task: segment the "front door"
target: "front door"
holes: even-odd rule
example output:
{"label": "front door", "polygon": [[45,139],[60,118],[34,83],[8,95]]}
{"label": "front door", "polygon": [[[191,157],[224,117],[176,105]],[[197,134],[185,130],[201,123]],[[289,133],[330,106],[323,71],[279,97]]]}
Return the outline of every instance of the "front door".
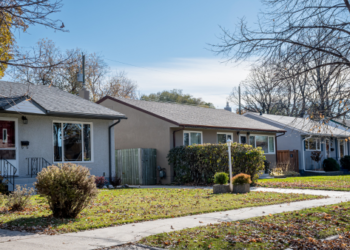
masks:
{"label": "front door", "polygon": [[326,150],[326,158],[330,158],[330,140],[328,139],[326,139],[326,148],[325,146]]}
{"label": "front door", "polygon": [[9,167],[7,162],[11,163],[17,170],[16,174],[17,176],[19,171],[18,166],[17,161],[18,163],[17,140],[17,124],[18,120],[16,119],[4,118],[0,118],[0,159],[4,159],[7,161],[1,161],[0,166],[0,170],[2,175],[7,174],[13,175],[13,169]]}

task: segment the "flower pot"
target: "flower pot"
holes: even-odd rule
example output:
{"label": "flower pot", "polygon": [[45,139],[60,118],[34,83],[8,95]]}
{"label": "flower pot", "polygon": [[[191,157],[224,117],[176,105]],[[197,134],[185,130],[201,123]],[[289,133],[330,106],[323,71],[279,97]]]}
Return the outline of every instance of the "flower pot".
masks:
{"label": "flower pot", "polygon": [[215,184],[213,187],[213,193],[216,194],[225,193],[229,193],[230,191],[230,187],[227,183],[226,185]]}
{"label": "flower pot", "polygon": [[234,184],[233,187],[233,193],[249,193],[250,191],[250,184],[248,183],[244,184]]}

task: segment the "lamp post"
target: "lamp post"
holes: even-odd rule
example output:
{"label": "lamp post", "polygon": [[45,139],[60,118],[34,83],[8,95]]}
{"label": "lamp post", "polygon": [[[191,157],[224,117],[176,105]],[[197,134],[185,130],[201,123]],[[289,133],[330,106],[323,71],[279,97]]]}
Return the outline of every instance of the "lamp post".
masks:
{"label": "lamp post", "polygon": [[232,177],[232,172],[231,157],[231,146],[232,142],[229,138],[227,141],[228,150],[229,164],[228,168],[229,167],[230,188],[230,192],[233,192]]}

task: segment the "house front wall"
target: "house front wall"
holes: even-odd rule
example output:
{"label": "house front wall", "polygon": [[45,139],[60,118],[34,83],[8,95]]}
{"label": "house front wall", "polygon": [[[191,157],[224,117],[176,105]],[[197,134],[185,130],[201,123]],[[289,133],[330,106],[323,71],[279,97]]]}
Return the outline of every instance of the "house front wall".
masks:
{"label": "house front wall", "polygon": [[[107,178],[109,174],[109,166],[108,127],[114,122],[109,120],[85,119],[33,115],[25,114],[25,116],[28,120],[28,124],[23,124],[22,118],[22,114],[10,114],[0,113],[0,119],[17,119],[17,125],[18,129],[16,142],[16,149],[18,152],[18,156],[16,160],[17,174],[21,177],[28,177],[28,169],[27,158],[36,157],[41,157],[50,163],[54,163],[53,132],[53,122],[88,122],[92,124],[92,162],[80,162],[76,164],[88,167],[93,175],[102,176],[104,173]],[[29,141],[29,147],[21,147],[21,141]],[[114,166],[114,155],[113,153],[111,159]],[[114,146],[114,141],[112,144],[112,149]],[[114,136],[112,131],[112,136]]]}
{"label": "house front wall", "polygon": [[153,148],[156,149],[157,155],[157,166],[159,166],[166,169],[166,179],[162,180],[162,183],[170,184],[173,177],[173,172],[168,164],[166,157],[170,149],[170,129],[176,125],[171,123],[150,115],[138,110],[108,99],[99,104],[114,110],[116,110],[126,115],[128,119],[115,126],[115,149],[149,148]]}

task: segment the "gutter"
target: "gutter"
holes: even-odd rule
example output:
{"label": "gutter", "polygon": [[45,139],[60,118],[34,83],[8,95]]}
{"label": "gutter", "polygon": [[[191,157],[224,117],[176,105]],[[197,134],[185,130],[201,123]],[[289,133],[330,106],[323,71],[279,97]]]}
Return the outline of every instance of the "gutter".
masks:
{"label": "gutter", "polygon": [[[118,121],[109,126],[108,130],[109,136],[109,182],[113,181],[112,180],[112,162],[111,158],[112,154],[111,139],[111,129],[120,122],[122,118],[119,118]],[[127,119],[126,117],[122,119]]]}
{"label": "gutter", "polygon": [[277,160],[277,137],[284,136],[286,132],[283,132],[283,134],[276,136],[275,137],[275,148],[276,152],[275,150],[276,154],[276,165],[278,161]]}
{"label": "gutter", "polygon": [[173,131],[173,148],[177,147],[176,146],[176,140],[175,133],[179,131],[183,131],[185,129],[184,125],[181,129]]}

